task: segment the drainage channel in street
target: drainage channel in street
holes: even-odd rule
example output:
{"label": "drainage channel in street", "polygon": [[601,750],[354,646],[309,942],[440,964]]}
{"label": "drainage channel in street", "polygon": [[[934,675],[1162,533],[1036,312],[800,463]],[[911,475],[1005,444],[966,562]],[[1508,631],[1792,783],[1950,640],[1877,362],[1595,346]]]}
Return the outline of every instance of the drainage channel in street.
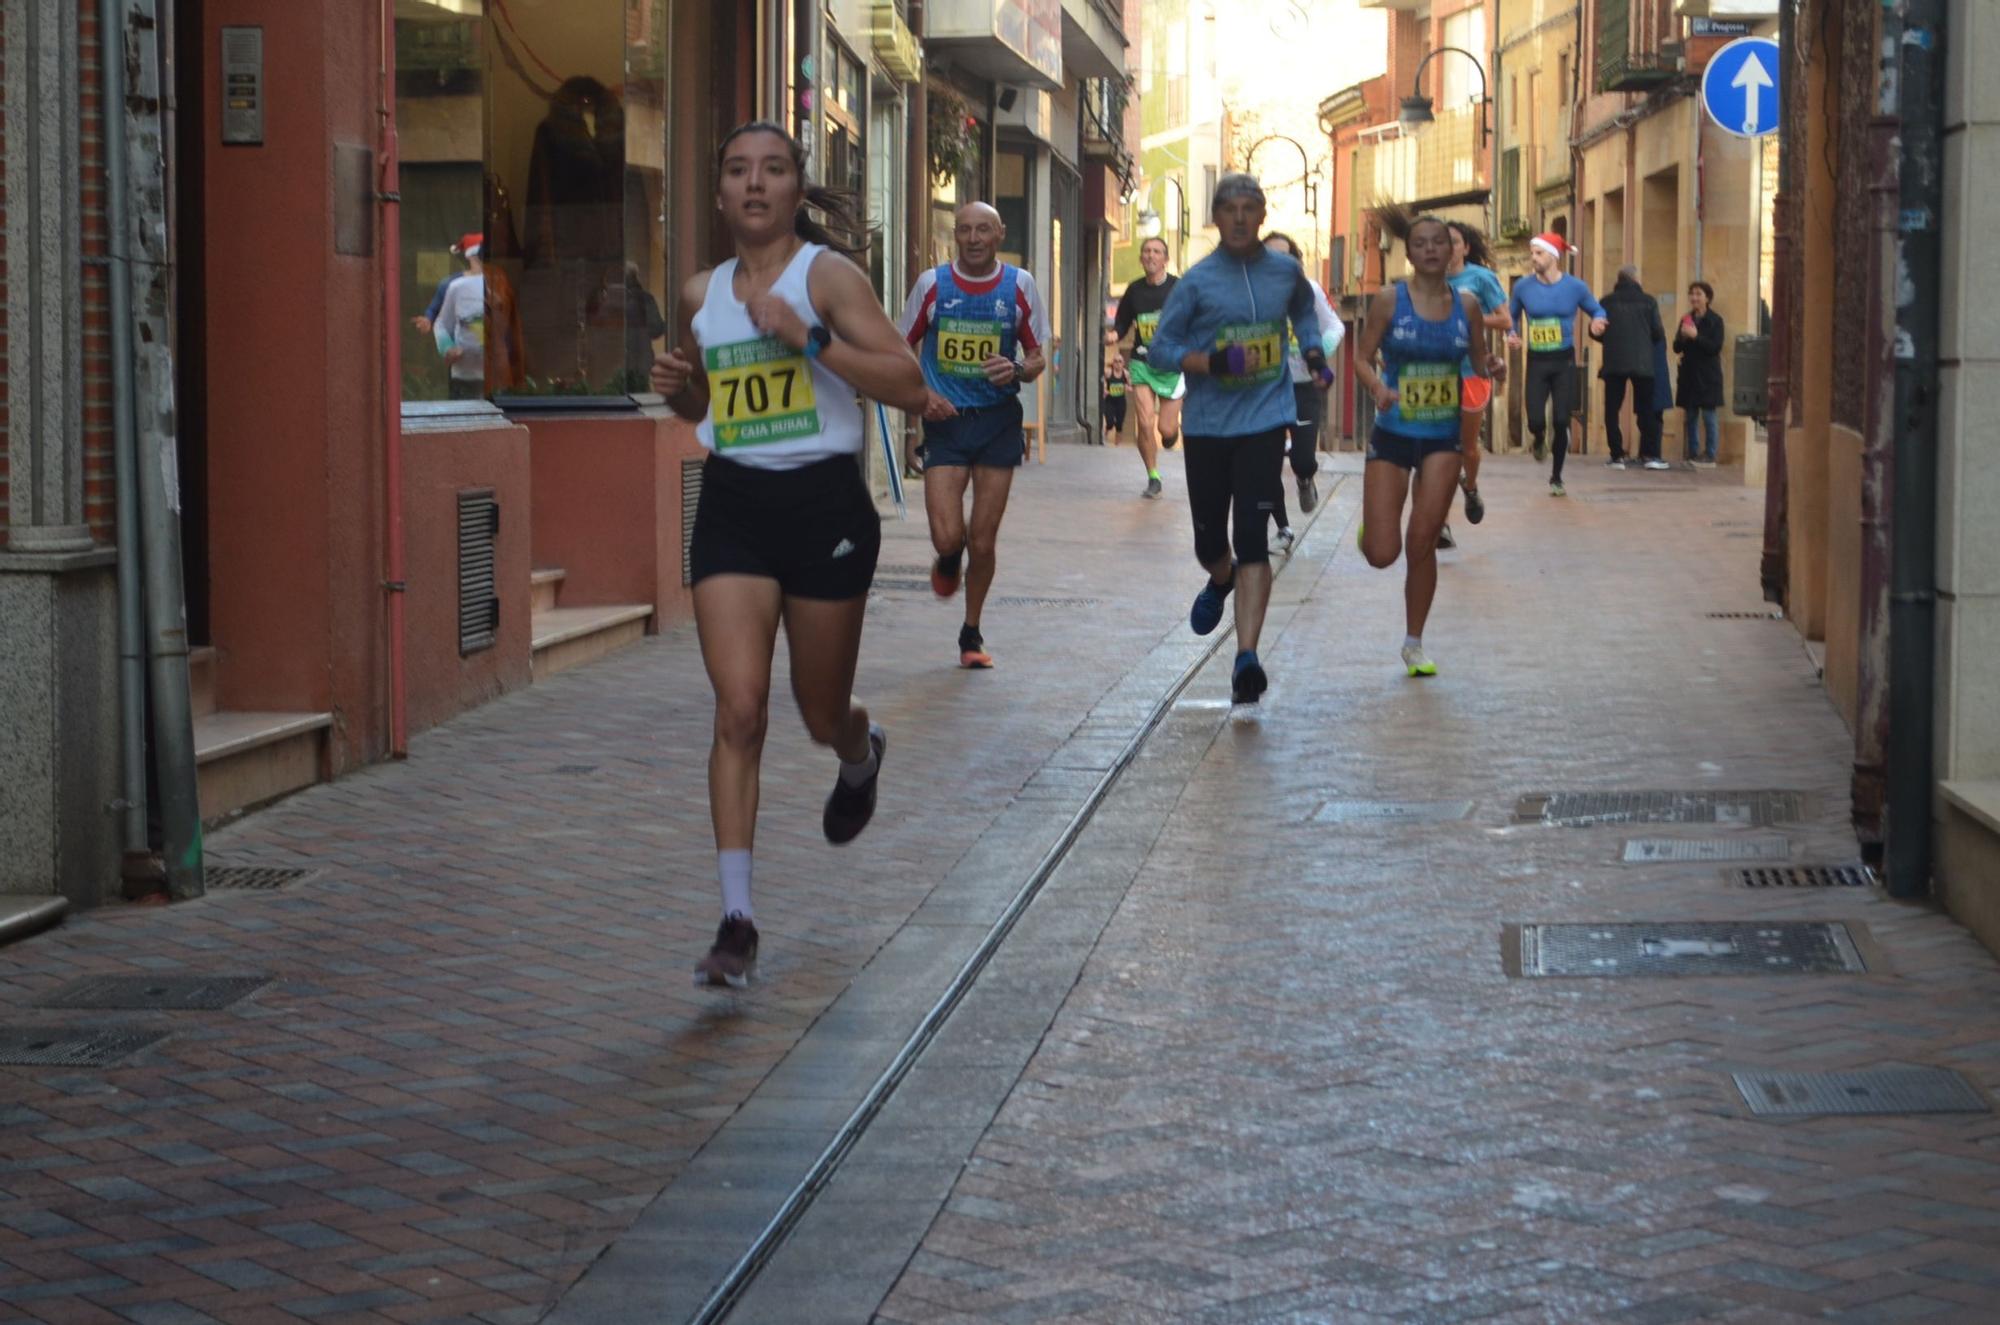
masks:
{"label": "drainage channel in street", "polygon": [[[1234,635],[1234,623],[1225,617],[1225,624],[1165,688],[1109,766],[1097,777],[1081,804],[963,964],[795,1187],[692,1316],[690,1325],[706,1325],[726,1319],[781,1247],[956,1010],[1042,890],[1068,858],[1078,840],[1146,744],[1177,707],[1187,689]],[[1334,505],[1337,481],[1299,532],[1297,549],[1303,549],[1320,517]],[[1297,550],[1275,569],[1280,578],[1297,557]]]}

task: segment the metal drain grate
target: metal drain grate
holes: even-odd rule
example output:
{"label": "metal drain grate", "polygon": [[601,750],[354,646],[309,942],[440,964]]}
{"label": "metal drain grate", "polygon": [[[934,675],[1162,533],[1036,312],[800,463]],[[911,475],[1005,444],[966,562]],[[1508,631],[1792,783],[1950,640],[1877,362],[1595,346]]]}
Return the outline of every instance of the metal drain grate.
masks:
{"label": "metal drain grate", "polygon": [[1629,840],[1624,844],[1623,863],[1764,861],[1787,861],[1792,853],[1790,840],[1782,838],[1714,838],[1692,839],[1653,838]]}
{"label": "metal drain grate", "polygon": [[1762,611],[1727,611],[1711,612],[1704,614],[1708,619],[1727,620],[1784,620],[1782,612],[1766,610]]}
{"label": "metal drain grate", "polygon": [[0,1027],[0,1065],[31,1066],[102,1066],[109,1065],[164,1038],[166,1032],[117,1028],[41,1027],[37,1028]]}
{"label": "metal drain grate", "polygon": [[1549,792],[1524,795],[1516,804],[1515,821],[1567,827],[1583,827],[1612,824],[1722,824],[1760,828],[1802,820],[1807,800],[1801,792],[1762,790],[1742,791],[1672,790],[1658,791]]}
{"label": "metal drain grate", "polygon": [[1312,816],[1312,822],[1329,823],[1343,823],[1373,821],[1444,822],[1466,819],[1474,808],[1472,801],[1400,801],[1344,800],[1326,802]]}
{"label": "metal drain grate", "polygon": [[1866,967],[1845,925],[1835,922],[1672,922],[1629,924],[1529,924],[1518,927],[1518,973],[1530,977],[1766,975],[1865,971]]}
{"label": "metal drain grate", "polygon": [[1750,867],[1724,871],[1726,882],[1748,887],[1867,887],[1874,883],[1873,873],[1864,864],[1840,865],[1790,865],[1778,867]]}
{"label": "metal drain grate", "polygon": [[299,868],[240,866],[211,866],[204,869],[203,876],[204,887],[208,890],[239,890],[270,891],[279,889],[310,877],[315,871]]}
{"label": "metal drain grate", "polygon": [[997,596],[991,600],[996,606],[1035,608],[1086,608],[1098,606],[1098,600],[1093,598],[1070,598],[1027,596]]}
{"label": "metal drain grate", "polygon": [[1991,1106],[1972,1085],[1956,1072],[1935,1068],[1886,1068],[1847,1072],[1818,1074],[1745,1072],[1732,1074],[1736,1085],[1755,1116],[1785,1116],[1991,1112]]}
{"label": "metal drain grate", "polygon": [[929,592],[931,587],[928,578],[877,577],[872,581],[871,588],[879,592]]}
{"label": "metal drain grate", "polygon": [[228,1006],[271,981],[268,975],[234,976],[154,976],[88,976],[71,982],[34,1001],[34,1006],[49,1008],[143,1010],[214,1010]]}

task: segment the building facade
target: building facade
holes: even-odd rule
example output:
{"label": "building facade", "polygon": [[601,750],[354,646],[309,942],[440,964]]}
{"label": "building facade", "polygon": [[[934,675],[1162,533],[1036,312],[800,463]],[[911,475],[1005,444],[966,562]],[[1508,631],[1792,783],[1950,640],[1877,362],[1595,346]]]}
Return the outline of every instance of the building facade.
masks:
{"label": "building facade", "polygon": [[[144,717],[178,665],[207,820],[406,750],[412,733],[687,615],[685,547],[703,456],[692,429],[647,390],[646,365],[678,324],[685,281],[730,251],[712,203],[716,143],[749,118],[775,119],[806,144],[809,175],[862,196],[877,237],[865,259],[886,308],[899,309],[914,272],[938,255],[937,215],[967,197],[1000,205],[1071,346],[1086,346],[1103,284],[1123,132],[1101,128],[1106,86],[1124,84],[1123,11],[1104,0],[980,2],[737,0],[24,0],[0,25],[0,128],[8,204],[0,237],[0,659],[0,891],[93,903],[119,890],[122,858],[158,847],[160,828],[130,794],[146,785]],[[181,581],[161,652],[186,655],[121,703],[121,572],[147,559],[121,530],[117,470],[128,455],[153,461],[179,548],[150,557]],[[1058,366],[1035,414],[1052,433],[1094,423],[1096,362],[1086,353]],[[153,329],[111,297],[152,234],[172,287]],[[463,240],[476,236],[486,287],[472,340],[450,341],[439,301],[468,265]],[[113,169],[112,129],[159,139],[158,180]],[[107,69],[141,79],[130,97],[107,98]],[[484,368],[452,367],[444,351],[470,344]],[[939,107],[962,108],[950,136],[930,131]],[[137,370],[119,352],[138,325]],[[129,195],[127,230],[109,215]],[[119,421],[138,405],[137,440]],[[871,438],[871,473],[888,476]]]}

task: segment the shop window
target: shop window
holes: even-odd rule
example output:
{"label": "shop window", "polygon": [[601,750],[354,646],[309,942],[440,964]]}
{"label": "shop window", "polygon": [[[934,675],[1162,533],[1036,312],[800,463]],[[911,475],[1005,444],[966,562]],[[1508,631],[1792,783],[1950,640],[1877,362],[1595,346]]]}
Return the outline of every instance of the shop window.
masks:
{"label": "shop window", "polygon": [[[475,395],[524,404],[538,397],[623,405],[644,388],[647,365],[667,330],[673,260],[667,245],[669,0],[398,0],[396,37],[405,314],[427,313],[443,280],[464,274],[482,278],[483,300],[448,287],[443,314],[406,338],[403,367],[406,402]],[[675,0],[675,9],[689,11],[685,41],[708,24],[708,0]],[[706,81],[731,81],[731,63],[705,57],[698,65]],[[453,247],[467,234],[483,237],[477,266]]]}

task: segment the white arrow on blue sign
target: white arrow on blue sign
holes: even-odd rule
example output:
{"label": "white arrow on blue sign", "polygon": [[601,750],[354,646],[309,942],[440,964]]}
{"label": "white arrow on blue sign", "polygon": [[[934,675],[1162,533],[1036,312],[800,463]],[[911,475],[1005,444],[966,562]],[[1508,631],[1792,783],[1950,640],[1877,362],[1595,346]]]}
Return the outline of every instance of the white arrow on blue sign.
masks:
{"label": "white arrow on blue sign", "polygon": [[1756,137],[1772,133],[1780,126],[1780,50],[1778,42],[1764,37],[1743,37],[1725,44],[1710,60],[1702,79],[1702,101],[1710,117],[1725,131],[1742,137]]}

